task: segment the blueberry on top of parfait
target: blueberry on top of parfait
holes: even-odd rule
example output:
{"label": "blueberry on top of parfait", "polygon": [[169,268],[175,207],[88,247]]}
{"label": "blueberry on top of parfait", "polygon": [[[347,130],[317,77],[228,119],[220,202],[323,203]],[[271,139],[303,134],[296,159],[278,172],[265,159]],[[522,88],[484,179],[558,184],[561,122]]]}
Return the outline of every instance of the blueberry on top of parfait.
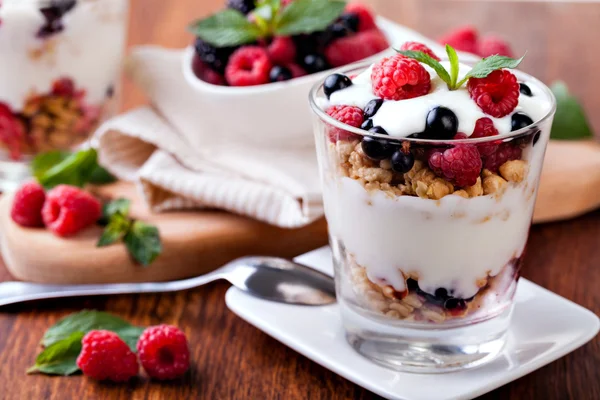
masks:
{"label": "blueberry on top of parfait", "polygon": [[529,86],[524,83],[519,83],[519,89],[520,93],[526,96],[531,97],[533,96],[532,92]]}
{"label": "blueberry on top of parfait", "polygon": [[511,117],[511,131],[515,131],[526,127],[532,124],[533,124],[533,120],[528,116],[525,114],[521,112],[515,112]]}
{"label": "blueberry on top of parfait", "polygon": [[364,109],[364,113],[366,118],[372,118],[377,112],[383,103],[383,99],[377,98],[379,99],[374,99],[368,102],[365,107]]}
{"label": "blueberry on top of parfait", "polygon": [[353,84],[351,80],[346,76],[342,74],[337,73],[330,75],[326,78],[324,82],[323,87],[324,92],[328,99],[330,98],[331,94],[337,91],[347,88]]}
{"label": "blueberry on top of parfait", "polygon": [[458,119],[455,113],[446,107],[439,106],[430,110],[426,118],[425,131],[417,136],[430,139],[437,139],[446,140],[453,139],[458,130]]}

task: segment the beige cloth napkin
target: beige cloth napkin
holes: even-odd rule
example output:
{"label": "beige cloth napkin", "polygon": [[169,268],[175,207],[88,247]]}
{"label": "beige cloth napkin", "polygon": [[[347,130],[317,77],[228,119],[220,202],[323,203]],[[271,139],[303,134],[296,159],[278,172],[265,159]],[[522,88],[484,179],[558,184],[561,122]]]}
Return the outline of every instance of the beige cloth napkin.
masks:
{"label": "beige cloth napkin", "polygon": [[127,72],[149,97],[153,106],[139,108],[106,121],[95,134],[101,164],[121,179],[135,182],[148,206],[154,211],[196,208],[219,208],[281,227],[292,228],[306,225],[324,215],[314,147],[275,151],[271,149],[244,145],[213,143],[208,139],[205,147],[199,149],[185,140],[198,132],[188,116],[198,114],[197,96],[185,81],[181,67],[182,50],[168,50],[157,47],[142,47],[134,50],[127,62]]}

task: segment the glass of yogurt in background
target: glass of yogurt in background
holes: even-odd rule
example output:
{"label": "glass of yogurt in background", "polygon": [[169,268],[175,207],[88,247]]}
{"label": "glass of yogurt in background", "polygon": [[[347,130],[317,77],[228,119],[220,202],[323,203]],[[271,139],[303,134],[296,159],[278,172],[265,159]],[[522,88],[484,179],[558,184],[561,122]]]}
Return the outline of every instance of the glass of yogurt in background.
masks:
{"label": "glass of yogurt in background", "polygon": [[[535,78],[515,70],[508,70],[514,74],[518,105],[506,115],[498,118],[486,114],[470,96],[466,86],[452,92],[432,69],[420,64],[430,76],[430,87],[412,99],[383,100],[376,94],[372,80],[373,67],[364,64],[328,78],[313,88],[309,98],[314,114],[314,128],[335,269],[336,290],[347,340],[358,352],[375,362],[394,369],[416,372],[445,372],[481,365],[499,354],[506,342],[517,282],[529,232],[545,150],[549,138],[556,102],[549,89]],[[471,67],[461,64],[459,80]],[[451,163],[464,157],[461,165]]]}
{"label": "glass of yogurt in background", "polygon": [[116,91],[119,86],[120,70],[126,38],[129,0],[1,0],[0,5],[0,184],[5,190],[30,175],[27,162],[38,153],[54,150],[68,150],[86,141],[100,122],[117,111]]}

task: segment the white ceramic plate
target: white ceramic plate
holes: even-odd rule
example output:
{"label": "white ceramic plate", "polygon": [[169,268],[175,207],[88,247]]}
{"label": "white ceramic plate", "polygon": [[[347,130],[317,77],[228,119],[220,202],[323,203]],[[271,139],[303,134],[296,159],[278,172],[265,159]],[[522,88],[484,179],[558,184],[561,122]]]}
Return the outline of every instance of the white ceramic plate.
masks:
{"label": "white ceramic plate", "polygon": [[[232,287],[226,294],[226,303],[231,310],[245,320],[298,352],[355,383],[387,398],[393,399],[420,400],[469,399],[483,394],[531,372],[565,355],[592,339],[598,332],[600,325],[598,317],[588,310],[522,278],[518,285],[515,310],[507,347],[499,357],[490,363],[479,368],[453,373],[433,375],[402,373],[387,369],[372,363],[354,351],[347,343],[344,337],[337,305],[321,307],[305,307],[280,304],[255,298]],[[333,272],[330,248],[322,248],[301,256],[296,260],[329,274]]]}

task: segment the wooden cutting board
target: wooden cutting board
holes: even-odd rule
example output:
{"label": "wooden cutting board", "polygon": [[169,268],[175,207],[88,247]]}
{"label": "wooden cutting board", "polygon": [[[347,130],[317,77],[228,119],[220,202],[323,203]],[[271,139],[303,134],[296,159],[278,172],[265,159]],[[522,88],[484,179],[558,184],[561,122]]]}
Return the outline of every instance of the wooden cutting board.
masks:
{"label": "wooden cutting board", "polygon": [[327,244],[327,230],[324,218],[301,229],[286,229],[278,228],[247,218],[219,211],[193,211],[153,214],[149,212],[137,194],[133,185],[128,183],[118,183],[99,188],[99,196],[111,198],[124,197],[132,200],[131,216],[156,225],[159,229],[163,245],[163,252],[149,267],[143,267],[133,262],[122,243],[100,248],[95,246],[102,229],[97,226],[91,227],[72,238],[62,239],[43,229],[23,228],[14,223],[10,217],[11,195],[5,195],[0,200],[0,250],[9,271],[15,278],[28,281],[48,283],[84,283],[143,282],[171,280],[200,275],[216,268],[235,258],[247,255],[270,255],[290,258]]}
{"label": "wooden cutting board", "polygon": [[[122,243],[102,248],[95,247],[102,228],[94,226],[73,238],[62,239],[43,229],[28,229],[16,225],[8,215],[13,197],[7,194],[0,199],[0,250],[7,267],[16,279],[48,283],[95,283],[157,281],[177,279],[198,275],[214,269],[237,257],[253,254],[292,257],[326,244],[327,240],[326,222],[322,219],[304,228],[292,230],[277,228],[246,218],[219,211],[196,211],[153,214],[147,210],[131,184],[119,183],[99,188],[99,195],[110,198],[125,197],[133,200],[131,212],[132,216],[156,225],[161,233],[164,251],[150,267],[143,267],[133,263]],[[590,141],[575,142],[551,141],[548,147],[533,222],[545,222],[575,217],[600,206],[600,144]]]}

